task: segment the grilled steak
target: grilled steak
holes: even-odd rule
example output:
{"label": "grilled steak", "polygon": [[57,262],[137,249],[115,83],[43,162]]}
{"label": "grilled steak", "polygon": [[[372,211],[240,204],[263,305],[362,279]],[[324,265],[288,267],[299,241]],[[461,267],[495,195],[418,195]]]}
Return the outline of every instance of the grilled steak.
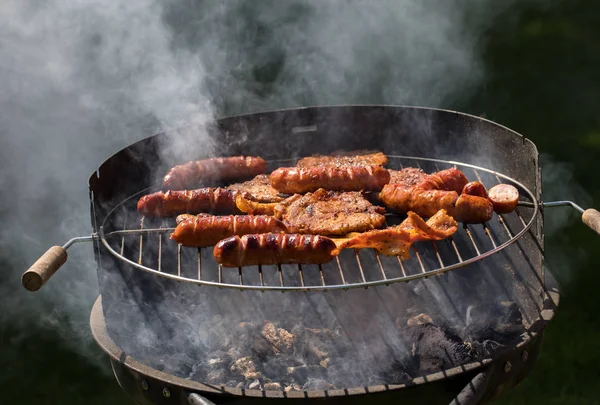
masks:
{"label": "grilled steak", "polygon": [[389,184],[401,184],[407,187],[411,187],[416,185],[422,182],[428,175],[421,169],[409,167],[399,170],[394,170],[388,169],[390,176],[390,180]]}
{"label": "grilled steak", "polygon": [[280,196],[279,192],[271,186],[268,175],[264,174],[260,174],[253,179],[242,183],[233,184],[226,187],[229,190],[235,190],[248,193],[255,201],[266,203],[279,202],[285,198]]}
{"label": "grilled steak", "polygon": [[384,209],[373,205],[362,196],[361,192],[336,192],[320,189],[315,192],[304,195],[297,195],[278,204],[275,208],[274,215],[283,221],[291,232],[327,235],[342,235],[352,232],[362,232],[382,227],[385,223]]}
{"label": "grilled steak", "polygon": [[330,155],[318,155],[302,158],[297,163],[297,167],[312,167],[324,165],[343,166],[384,166],[388,161],[387,156],[380,152],[356,151],[352,152],[341,152]]}

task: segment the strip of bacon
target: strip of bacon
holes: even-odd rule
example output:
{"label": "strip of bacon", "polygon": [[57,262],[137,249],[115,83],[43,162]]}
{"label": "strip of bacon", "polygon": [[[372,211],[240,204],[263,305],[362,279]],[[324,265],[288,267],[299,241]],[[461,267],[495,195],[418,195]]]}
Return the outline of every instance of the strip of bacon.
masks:
{"label": "strip of bacon", "polygon": [[426,222],[414,212],[409,212],[407,219],[397,226],[360,233],[349,234],[344,238],[340,238],[332,239],[336,242],[337,250],[337,255],[343,249],[347,248],[358,249],[370,248],[385,256],[398,256],[404,260],[408,259],[410,256],[409,250],[414,242],[430,240],[439,240],[447,238],[457,231],[458,225],[456,221],[442,209],[440,210]]}

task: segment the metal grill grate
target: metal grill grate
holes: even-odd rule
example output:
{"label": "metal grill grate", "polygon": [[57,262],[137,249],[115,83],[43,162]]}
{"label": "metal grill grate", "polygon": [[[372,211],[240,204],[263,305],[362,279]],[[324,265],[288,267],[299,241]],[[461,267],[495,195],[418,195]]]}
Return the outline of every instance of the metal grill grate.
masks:
{"label": "metal grill grate", "polygon": [[[380,255],[373,250],[344,250],[331,262],[321,265],[290,265],[241,267],[237,269],[223,268],[214,261],[213,248],[195,248],[183,247],[170,240],[168,234],[174,230],[174,219],[158,220],[140,217],[135,208],[139,193],[122,203],[109,214],[99,232],[103,243],[111,253],[138,269],[153,273],[159,276],[197,284],[240,289],[294,291],[305,291],[359,288],[403,282],[439,274],[473,263],[500,251],[515,241],[531,227],[538,213],[538,203],[532,192],[519,182],[494,171],[458,162],[412,157],[389,156],[389,168],[398,169],[406,166],[419,167],[429,173],[453,166],[459,167],[471,180],[478,180],[488,188],[501,182],[512,184],[519,189],[522,204],[511,214],[499,215],[495,213],[492,220],[482,225],[459,225],[458,231],[450,238],[440,241],[419,242],[412,245],[410,259],[403,261],[398,257],[388,257]],[[400,223],[404,216],[387,214],[388,225]],[[274,167],[294,164],[293,160],[270,162]],[[110,224],[123,224],[121,229],[110,229]]]}

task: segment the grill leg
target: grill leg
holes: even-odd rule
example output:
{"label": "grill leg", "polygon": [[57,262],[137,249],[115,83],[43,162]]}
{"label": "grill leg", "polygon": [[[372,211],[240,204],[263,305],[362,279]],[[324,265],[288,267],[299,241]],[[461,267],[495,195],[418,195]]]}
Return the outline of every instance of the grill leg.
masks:
{"label": "grill leg", "polygon": [[490,372],[486,370],[476,375],[451,402],[450,405],[478,405],[486,391],[487,385],[490,379]]}

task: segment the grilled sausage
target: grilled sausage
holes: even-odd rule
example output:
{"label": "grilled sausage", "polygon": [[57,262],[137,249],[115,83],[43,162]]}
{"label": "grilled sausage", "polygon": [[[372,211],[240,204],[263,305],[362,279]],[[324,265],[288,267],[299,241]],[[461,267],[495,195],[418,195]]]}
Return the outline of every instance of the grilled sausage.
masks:
{"label": "grilled sausage", "polygon": [[280,192],[288,194],[303,193],[315,191],[321,188],[333,191],[380,191],[390,180],[390,174],[386,169],[380,166],[352,166],[340,167],[323,165],[314,167],[289,167],[279,168],[272,172],[270,176],[270,180],[271,186]]}
{"label": "grilled sausage", "polygon": [[188,162],[174,167],[170,169],[163,179],[163,189],[168,190],[182,190],[197,187],[198,183],[203,180],[210,181],[225,181],[244,178],[251,178],[259,174],[265,173],[268,164],[260,157],[255,157],[233,156],[235,157],[214,158]]}
{"label": "grilled sausage", "polygon": [[465,194],[475,196],[486,198],[488,198],[488,195],[484,185],[481,183],[477,181],[467,183],[463,188],[461,194]]}
{"label": "grilled sausage", "polygon": [[184,246],[195,247],[204,247],[213,246],[221,240],[234,235],[238,235],[285,232],[287,231],[286,226],[279,220],[273,217],[264,215],[256,216],[241,215],[237,216],[216,216],[201,214],[184,220],[178,224],[170,238]]}
{"label": "grilled sausage", "polygon": [[513,211],[516,207],[519,199],[519,193],[517,189],[513,186],[508,184],[499,184],[489,189],[489,198],[493,205],[495,211],[500,214],[505,213],[509,213]]}
{"label": "grilled sausage", "polygon": [[488,221],[492,218],[494,210],[492,203],[487,199],[482,197],[465,194],[461,194],[458,198],[454,207],[448,211],[456,220],[465,223],[484,223]]}
{"label": "grilled sausage", "polygon": [[436,214],[440,209],[444,209],[449,213],[454,207],[454,205],[458,198],[458,194],[454,191],[436,190],[427,190],[416,187],[407,187],[397,184],[388,184],[383,189],[379,195],[379,197],[385,205],[399,212],[404,213],[412,211],[423,217],[430,217]]}
{"label": "grilled sausage", "polygon": [[464,186],[468,183],[468,180],[464,173],[455,167],[436,172],[434,175],[438,177],[442,181],[440,181],[438,189],[443,190],[450,191],[454,191],[458,193],[462,191]]}
{"label": "grilled sausage", "polygon": [[176,191],[158,192],[141,197],[138,202],[137,207],[138,211],[144,215],[155,217],[164,217],[173,216],[184,213],[200,213],[204,212],[230,214],[235,214],[240,212],[236,209],[235,198],[239,192],[220,188],[204,188],[193,190],[182,190]]}
{"label": "grilled sausage", "polygon": [[218,242],[213,251],[216,262],[225,267],[236,267],[256,265],[295,264],[299,263],[306,264],[322,264],[331,261],[335,256],[336,246],[333,240],[324,236],[280,233],[268,233],[264,234],[253,234],[241,236],[233,236]]}

